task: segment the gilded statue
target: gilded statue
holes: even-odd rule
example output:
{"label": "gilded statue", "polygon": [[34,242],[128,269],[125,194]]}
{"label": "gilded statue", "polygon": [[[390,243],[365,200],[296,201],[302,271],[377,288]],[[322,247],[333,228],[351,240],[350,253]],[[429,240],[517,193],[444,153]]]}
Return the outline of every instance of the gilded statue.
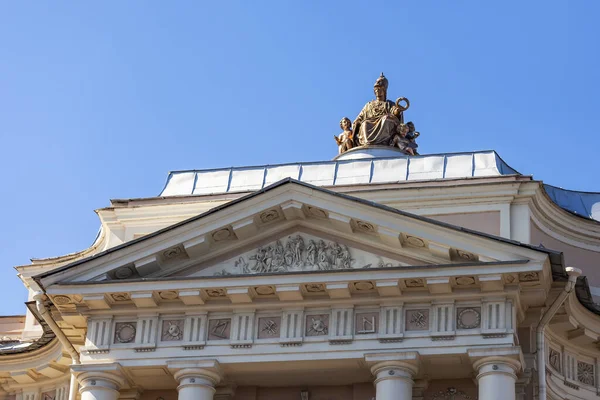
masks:
{"label": "gilded statue", "polygon": [[404,113],[410,106],[408,99],[401,97],[394,102],[387,99],[388,79],[381,73],[374,85],[375,100],[369,101],[363,108],[352,124],[349,119],[345,118],[339,123],[343,131],[339,137],[334,136],[341,154],[356,146],[388,146],[397,148],[408,155],[417,155],[417,145],[415,140],[420,134],[416,132],[412,121],[404,125]]}
{"label": "gilded statue", "polygon": [[338,145],[339,155],[346,151],[354,147],[354,142],[352,128],[352,124],[349,118],[345,117],[340,121],[340,127],[342,131],[339,136],[339,137],[334,135],[334,139]]}

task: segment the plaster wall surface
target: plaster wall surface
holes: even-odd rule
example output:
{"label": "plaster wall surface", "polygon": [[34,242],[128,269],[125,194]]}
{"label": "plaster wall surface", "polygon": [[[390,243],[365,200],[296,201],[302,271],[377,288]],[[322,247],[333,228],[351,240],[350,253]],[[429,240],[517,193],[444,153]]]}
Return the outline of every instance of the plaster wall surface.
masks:
{"label": "plaster wall surface", "polygon": [[[536,245],[542,245],[547,248],[563,252],[565,260],[565,265],[568,266],[579,268],[583,271],[583,275],[587,276],[593,295],[596,288],[600,288],[600,252],[580,248],[563,242],[550,236],[542,231],[532,222],[531,227],[531,244]],[[600,298],[600,291],[596,291],[595,297]]]}
{"label": "plaster wall surface", "polygon": [[438,221],[475,230],[489,234],[500,236],[500,213],[496,211],[491,211],[487,212],[465,213],[434,215],[427,215],[427,217]]}

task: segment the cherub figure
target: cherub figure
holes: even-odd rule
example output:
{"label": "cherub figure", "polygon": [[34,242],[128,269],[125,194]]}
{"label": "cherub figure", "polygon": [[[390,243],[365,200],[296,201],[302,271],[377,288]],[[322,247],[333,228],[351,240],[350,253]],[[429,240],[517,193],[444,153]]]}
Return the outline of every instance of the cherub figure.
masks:
{"label": "cherub figure", "polygon": [[343,131],[339,136],[339,137],[334,135],[334,138],[338,144],[339,154],[341,154],[347,151],[353,147],[353,133],[351,128],[352,124],[349,118],[345,117],[340,121],[340,126]]}
{"label": "cherub figure", "polygon": [[407,123],[408,131],[406,137],[409,141],[409,147],[412,148],[414,153],[416,154],[416,150],[418,146],[419,145],[415,142],[416,138],[420,136],[420,132],[416,131],[415,130],[414,122],[410,121]]}
{"label": "cherub figure", "polygon": [[406,138],[409,131],[408,125],[401,123],[398,127],[397,132],[392,139],[390,143],[391,147],[396,147],[406,153],[410,155],[415,155],[414,149],[410,145],[410,139]]}

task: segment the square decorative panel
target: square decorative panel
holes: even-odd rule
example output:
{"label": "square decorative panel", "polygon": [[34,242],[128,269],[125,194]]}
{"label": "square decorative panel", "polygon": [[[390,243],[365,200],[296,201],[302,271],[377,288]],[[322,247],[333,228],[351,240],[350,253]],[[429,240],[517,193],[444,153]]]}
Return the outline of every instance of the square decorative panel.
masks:
{"label": "square decorative panel", "polygon": [[117,344],[122,343],[130,343],[134,342],[136,334],[136,330],[137,322],[119,322],[115,324],[115,328],[114,339],[113,343]]}
{"label": "square decorative panel", "polygon": [[406,331],[424,331],[429,330],[429,309],[419,309],[417,310],[407,310],[406,313],[406,324],[405,322]]}
{"label": "square decorative panel", "polygon": [[357,312],[355,315],[355,334],[359,335],[368,334],[373,334],[378,332],[379,312]]}
{"label": "square decorative panel", "polygon": [[184,321],[183,319],[178,319],[176,320],[164,320],[162,323],[161,337],[161,341],[180,341],[183,339]]}
{"label": "square decorative panel", "polygon": [[578,361],[577,366],[577,377],[578,381],[586,385],[595,386],[595,380],[594,365],[586,362]]}
{"label": "square decorative panel", "polygon": [[306,315],[305,336],[323,336],[328,335],[329,331],[329,314],[317,314],[313,315]]}
{"label": "square decorative panel", "polygon": [[231,319],[210,319],[208,325],[208,340],[225,340],[230,339]]}
{"label": "square decorative panel", "polygon": [[557,372],[562,373],[562,361],[561,363],[562,356],[560,352],[552,348],[549,348],[549,354],[548,359],[549,357],[549,363]]}
{"label": "square decorative panel", "polygon": [[481,307],[459,307],[456,311],[456,323],[457,329],[475,329],[480,328],[481,324]]}
{"label": "square decorative panel", "polygon": [[279,338],[280,335],[281,317],[262,317],[258,319],[258,339]]}

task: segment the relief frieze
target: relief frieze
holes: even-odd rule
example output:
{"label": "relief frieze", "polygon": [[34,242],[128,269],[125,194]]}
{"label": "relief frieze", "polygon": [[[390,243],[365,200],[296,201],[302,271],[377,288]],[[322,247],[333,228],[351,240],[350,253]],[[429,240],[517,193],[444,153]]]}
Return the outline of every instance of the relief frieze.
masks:
{"label": "relief frieze", "polygon": [[324,271],[394,267],[406,265],[393,260],[375,255],[359,249],[355,249],[344,244],[303,233],[296,233],[284,238],[276,240],[211,267],[202,270],[194,274],[194,276],[213,276],[246,275],[270,273],[280,273],[306,271]]}

